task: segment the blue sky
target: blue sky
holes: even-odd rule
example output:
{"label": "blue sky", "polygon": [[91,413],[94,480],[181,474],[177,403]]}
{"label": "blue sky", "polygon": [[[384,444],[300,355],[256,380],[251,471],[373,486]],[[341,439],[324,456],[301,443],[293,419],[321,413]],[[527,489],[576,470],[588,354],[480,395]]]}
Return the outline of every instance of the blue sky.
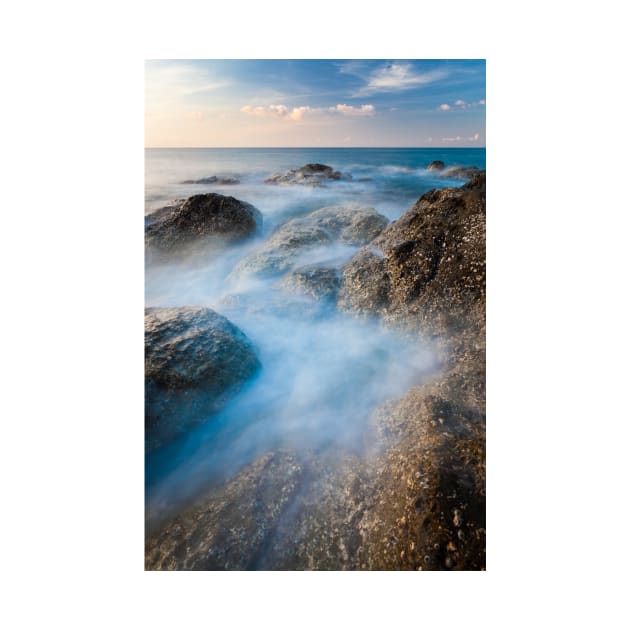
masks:
{"label": "blue sky", "polygon": [[485,60],[150,60],[145,65],[145,144],[149,147],[246,147],[352,146],[485,147]]}

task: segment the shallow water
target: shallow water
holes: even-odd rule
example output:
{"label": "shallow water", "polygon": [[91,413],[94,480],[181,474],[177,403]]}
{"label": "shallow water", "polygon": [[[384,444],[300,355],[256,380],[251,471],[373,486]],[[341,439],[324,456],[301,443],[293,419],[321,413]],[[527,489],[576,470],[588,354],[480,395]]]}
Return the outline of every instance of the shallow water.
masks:
{"label": "shallow water", "polygon": [[[461,185],[462,181],[441,179],[423,168],[433,160],[442,159],[448,166],[458,164],[485,167],[485,150],[472,149],[146,149],[146,212],[156,209],[172,200],[203,192],[219,192],[254,204],[263,214],[263,234],[249,242],[180,263],[146,268],[145,299],[146,306],[209,306],[241,328],[256,347],[264,369],[223,411],[175,442],[146,457],[146,524],[155,524],[209,486],[226,478],[264,451],[281,446],[317,452],[328,449],[361,453],[370,446],[369,419],[374,409],[387,400],[402,396],[408,388],[438,369],[431,348],[387,330],[376,322],[355,319],[309,298],[285,292],[277,275],[243,279],[230,273],[241,259],[286,220],[331,204],[359,203],[373,207],[393,221],[430,188]],[[311,162],[320,162],[352,175],[354,181],[331,183],[324,188],[265,185],[263,178]],[[297,264],[348,260],[359,247],[335,244],[306,251]],[[214,175],[240,178],[239,185],[184,185],[179,182]]]}

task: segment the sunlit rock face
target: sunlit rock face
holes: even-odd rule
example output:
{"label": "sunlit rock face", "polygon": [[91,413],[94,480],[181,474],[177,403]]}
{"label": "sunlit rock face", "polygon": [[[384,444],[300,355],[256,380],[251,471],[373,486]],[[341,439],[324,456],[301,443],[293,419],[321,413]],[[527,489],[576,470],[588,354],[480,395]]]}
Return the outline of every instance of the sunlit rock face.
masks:
{"label": "sunlit rock face", "polygon": [[193,196],[158,210],[146,218],[145,243],[147,254],[157,258],[166,258],[183,254],[191,247],[207,244],[232,243],[254,235],[262,224],[262,216],[259,210],[249,203],[215,193],[209,193]]}
{"label": "sunlit rock face", "polygon": [[154,308],[145,308],[145,417],[146,447],[149,451],[173,439],[191,427],[205,420],[224,405],[261,367],[254,349],[245,335],[224,317],[207,308]]}
{"label": "sunlit rock face", "polygon": [[431,191],[422,196],[401,218],[391,224],[366,248],[357,253],[343,269],[338,304],[345,311],[379,315],[390,321],[409,324],[416,328],[442,335],[466,327],[478,328],[485,308],[485,171],[479,173],[463,187]]}

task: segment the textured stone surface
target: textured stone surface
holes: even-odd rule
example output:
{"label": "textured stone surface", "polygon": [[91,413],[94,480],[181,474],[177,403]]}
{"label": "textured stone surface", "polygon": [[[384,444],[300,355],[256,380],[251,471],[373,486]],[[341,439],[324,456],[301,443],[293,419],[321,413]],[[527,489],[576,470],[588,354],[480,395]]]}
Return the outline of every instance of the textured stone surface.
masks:
{"label": "textured stone surface", "polygon": [[209,309],[202,308],[179,307],[175,308],[145,308],[145,417],[146,447],[148,452],[173,439],[221,408],[260,367],[254,348],[245,335],[224,317]]}
{"label": "textured stone surface", "polygon": [[343,310],[360,314],[377,314],[392,323],[404,325],[415,330],[442,336],[471,329],[480,330],[485,326],[485,172],[481,172],[465,186],[431,191],[422,196],[402,217],[388,226],[370,245],[362,250],[344,267],[338,303]]}
{"label": "textured stone surface", "polygon": [[299,218],[290,220],[280,226],[262,246],[243,259],[234,270],[234,275],[264,273],[285,273],[294,267],[302,254],[315,247],[339,243],[351,245],[361,245],[367,243],[380,233],[389,221],[372,208],[354,205],[325,207]]}
{"label": "textured stone surface", "polygon": [[169,522],[156,533],[149,537],[146,543],[145,566],[146,570],[241,570],[258,568],[259,560],[285,511],[290,505],[299,487],[303,469],[294,457],[286,453],[266,453],[224,486],[210,493],[189,510]]}
{"label": "textured stone surface", "polygon": [[148,254],[157,257],[164,257],[180,254],[193,246],[199,247],[208,243],[221,243],[238,241],[253,235],[262,226],[262,214],[252,205],[234,198],[214,193],[193,196],[156,211],[145,219],[145,246]]}

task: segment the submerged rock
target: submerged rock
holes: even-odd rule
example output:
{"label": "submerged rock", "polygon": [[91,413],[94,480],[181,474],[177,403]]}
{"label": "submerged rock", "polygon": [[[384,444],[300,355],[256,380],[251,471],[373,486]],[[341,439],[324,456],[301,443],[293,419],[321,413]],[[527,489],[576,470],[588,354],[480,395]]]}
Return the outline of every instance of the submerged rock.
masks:
{"label": "submerged rock", "polygon": [[372,208],[353,205],[330,206],[315,211],[303,217],[290,220],[279,227],[261,247],[246,257],[238,264],[233,273],[237,275],[263,273],[285,273],[294,267],[302,254],[315,247],[337,243],[352,245],[361,245],[367,243],[380,233],[388,223],[388,219]]}
{"label": "submerged rock", "polygon": [[327,181],[337,181],[342,179],[351,180],[351,175],[345,175],[329,166],[315,163],[306,165],[297,169],[290,170],[283,174],[276,174],[264,180],[267,184],[294,184],[316,186],[320,186]]}
{"label": "submerged rock", "polygon": [[440,171],[444,169],[445,168],[445,164],[443,161],[439,160],[435,160],[430,163],[427,167],[428,172],[429,171],[433,171],[435,170]]}
{"label": "submerged rock", "polygon": [[240,183],[239,179],[231,177],[224,177],[211,176],[195,180],[186,180],[180,183],[189,185],[192,184],[205,184],[228,185],[235,185]]}
{"label": "submerged rock", "polygon": [[175,308],[152,308],[145,308],[145,426],[146,450],[150,451],[180,435],[196,424],[204,421],[223,406],[260,368],[254,348],[243,332],[218,313],[206,308],[179,307]]}
{"label": "submerged rock", "polygon": [[463,179],[469,179],[481,172],[479,168],[475,166],[454,166],[446,169],[441,172],[440,177],[444,178]]}
{"label": "submerged rock", "polygon": [[262,216],[259,210],[252,205],[229,196],[225,196],[215,193],[207,193],[193,196],[159,210],[147,217],[145,231],[145,245],[148,253],[159,256],[166,256],[181,253],[190,247],[213,243],[222,243],[238,241],[253,235],[262,224]]}

